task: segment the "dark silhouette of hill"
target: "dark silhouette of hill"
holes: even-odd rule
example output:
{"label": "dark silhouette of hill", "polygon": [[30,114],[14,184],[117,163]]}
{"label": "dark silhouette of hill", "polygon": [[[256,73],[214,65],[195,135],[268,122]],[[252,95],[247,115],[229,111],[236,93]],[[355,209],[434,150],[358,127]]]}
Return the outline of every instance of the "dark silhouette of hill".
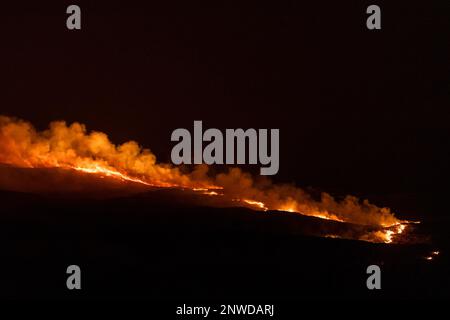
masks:
{"label": "dark silhouette of hill", "polygon": [[[441,297],[447,295],[448,284],[446,248],[440,248],[444,253],[433,261],[423,259],[435,248],[433,244],[378,244],[356,241],[318,237],[325,232],[340,231],[345,225],[290,213],[258,212],[244,208],[217,208],[201,206],[196,202],[195,195],[175,190],[155,190],[143,193],[105,198],[24,193],[7,191],[0,191],[2,210],[0,217],[1,271],[4,277],[0,293],[2,297],[75,298],[135,297],[158,299],[281,299],[350,297],[363,298]],[[382,269],[382,291],[373,292],[366,289],[366,267],[377,263]],[[78,292],[66,290],[66,267],[72,264],[78,264],[82,270],[82,290]]]}

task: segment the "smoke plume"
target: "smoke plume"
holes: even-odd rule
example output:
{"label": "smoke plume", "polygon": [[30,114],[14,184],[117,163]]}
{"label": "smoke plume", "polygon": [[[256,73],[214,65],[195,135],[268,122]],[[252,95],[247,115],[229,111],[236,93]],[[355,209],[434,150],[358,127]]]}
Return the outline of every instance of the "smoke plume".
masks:
{"label": "smoke plume", "polygon": [[262,210],[276,210],[294,212],[310,216],[362,225],[381,227],[392,227],[400,225],[402,221],[398,220],[388,208],[381,208],[352,196],[348,196],[339,202],[330,195],[324,192],[319,199],[315,199],[305,191],[292,185],[284,184],[275,184],[266,179],[257,182],[251,175],[237,168],[230,168],[227,173],[222,173],[212,176],[207,166],[199,166],[189,173],[182,172],[179,168],[169,164],[157,163],[155,155],[148,149],[142,148],[135,140],[118,145],[113,145],[105,133],[94,131],[88,132],[85,125],[76,122],[68,125],[63,121],[52,122],[47,130],[39,132],[28,122],[15,118],[0,116],[0,162],[16,167],[35,168],[64,168],[106,176],[119,180],[157,187],[189,188],[214,197],[222,197],[240,205]]}

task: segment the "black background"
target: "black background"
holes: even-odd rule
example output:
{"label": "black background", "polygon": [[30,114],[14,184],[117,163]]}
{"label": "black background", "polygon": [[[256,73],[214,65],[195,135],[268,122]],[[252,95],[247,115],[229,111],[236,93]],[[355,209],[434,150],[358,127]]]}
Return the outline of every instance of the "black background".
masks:
{"label": "black background", "polygon": [[[444,1],[376,1],[382,11],[382,31],[366,29],[366,8],[375,1],[281,1],[234,2],[230,1],[147,3],[124,1],[76,1],[82,11],[82,30],[73,32],[66,28],[66,9],[72,2],[23,2],[2,4],[0,12],[0,113],[25,118],[43,130],[51,120],[79,121],[96,130],[106,132],[115,144],[132,139],[151,149],[163,162],[170,162],[170,133],[178,127],[192,129],[193,120],[203,120],[205,127],[228,128],[281,128],[280,171],[273,179],[341,194],[349,193],[382,200],[376,204],[393,204],[393,210],[411,208],[435,242],[422,246],[388,246],[287,235],[284,231],[271,233],[258,231],[259,216],[225,210],[223,222],[210,217],[215,211],[158,206],[141,199],[94,203],[73,201],[36,200],[26,195],[1,192],[2,202],[11,208],[1,215],[4,291],[13,296],[51,296],[79,294],[65,290],[66,266],[75,262],[82,266],[90,296],[125,296],[190,297],[193,290],[200,298],[239,294],[243,297],[350,296],[380,297],[366,290],[364,268],[370,263],[384,263],[385,288],[389,297],[446,296],[448,285],[448,192],[449,133],[449,4]],[[429,266],[423,256],[440,248],[442,259]],[[225,228],[220,232],[210,229],[208,223]],[[435,215],[445,218],[430,222]],[[201,260],[203,252],[210,261]],[[177,265],[186,262],[185,270]]]}
{"label": "black background", "polygon": [[1,113],[25,118],[44,130],[49,121],[60,119],[85,123],[91,129],[106,132],[115,144],[132,139],[154,151],[160,161],[170,162],[170,133],[178,127],[192,129],[194,120],[203,120],[204,127],[231,128],[281,128],[280,172],[274,179],[306,186],[353,191],[382,192],[386,191],[425,190],[446,184],[442,177],[449,159],[448,145],[449,129],[448,119],[449,71],[448,20],[446,14],[450,5],[443,3],[400,1],[376,1],[382,11],[382,30],[367,30],[366,23],[368,1],[324,2],[283,1],[271,2],[173,2],[164,4],[113,1],[77,2],[82,11],[82,30],[73,32],[66,28],[66,9],[70,2],[49,3],[21,2],[17,5],[5,4],[1,11]]}

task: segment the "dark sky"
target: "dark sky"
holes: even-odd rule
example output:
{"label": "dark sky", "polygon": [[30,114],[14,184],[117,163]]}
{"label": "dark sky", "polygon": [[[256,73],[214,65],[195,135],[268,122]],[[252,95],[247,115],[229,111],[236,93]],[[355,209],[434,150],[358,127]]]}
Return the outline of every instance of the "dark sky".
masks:
{"label": "dark sky", "polygon": [[[111,1],[65,1],[53,2],[21,1],[17,4],[3,4],[0,11],[1,77],[0,113],[17,116],[31,121],[43,129],[49,121],[59,119],[86,123],[89,128],[106,132],[115,143],[133,139],[152,149],[162,161],[169,161],[171,147],[170,134],[174,129],[182,127],[192,130],[193,120],[203,120],[205,127],[228,128],[280,128],[281,142],[280,171],[275,180],[332,189],[377,192],[415,190],[428,190],[437,184],[448,185],[443,177],[449,162],[449,74],[449,5],[442,1],[326,1],[259,1],[243,3],[239,1],[171,2],[164,5],[140,2]],[[66,6],[77,3],[82,9],[82,31],[69,31],[66,27]],[[370,31],[366,28],[366,6],[377,3],[382,9],[382,30]]]}

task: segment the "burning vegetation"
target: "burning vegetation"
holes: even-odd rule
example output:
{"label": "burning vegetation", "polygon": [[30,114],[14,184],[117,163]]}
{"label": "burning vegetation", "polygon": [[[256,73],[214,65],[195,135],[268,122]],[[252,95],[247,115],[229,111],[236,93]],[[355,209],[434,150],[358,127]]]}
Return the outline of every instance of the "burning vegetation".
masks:
{"label": "burning vegetation", "polygon": [[187,189],[202,194],[206,197],[217,199],[221,203],[227,200],[230,206],[242,206],[264,211],[272,210],[293,212],[308,216],[369,227],[373,230],[362,236],[358,236],[358,240],[389,243],[395,242],[398,235],[405,232],[409,222],[398,220],[389,209],[377,207],[366,200],[362,201],[352,196],[347,196],[342,201],[338,201],[328,194],[323,192],[319,201],[300,188],[286,184],[275,184],[266,178],[258,182],[249,174],[237,168],[232,168],[226,173],[222,173],[212,176],[205,165],[199,165],[189,173],[185,173],[173,165],[157,163],[155,155],[148,149],[143,149],[133,140],[117,146],[110,142],[106,134],[94,131],[88,132],[84,124],[76,123],[68,125],[63,121],[52,122],[47,130],[39,132],[28,122],[10,117],[0,116],[0,163],[23,168],[56,168],[76,171],[149,187]]}

